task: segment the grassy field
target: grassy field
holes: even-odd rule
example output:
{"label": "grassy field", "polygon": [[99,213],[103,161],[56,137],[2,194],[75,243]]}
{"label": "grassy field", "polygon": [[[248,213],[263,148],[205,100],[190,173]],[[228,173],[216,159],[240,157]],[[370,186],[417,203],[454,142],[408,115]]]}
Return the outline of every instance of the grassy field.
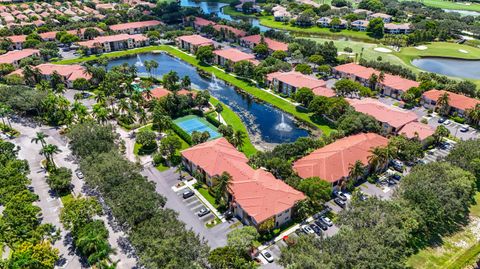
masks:
{"label": "grassy field", "polygon": [[317,26],[307,27],[303,27],[293,26],[289,24],[285,24],[274,20],[273,16],[264,16],[259,18],[260,24],[272,28],[279,29],[289,31],[295,33],[314,35],[319,36],[336,37],[340,38],[342,37],[346,37],[357,40],[374,42],[376,40],[368,36],[366,32],[355,31],[351,30],[343,30],[338,32],[334,32],[327,28],[322,28]]}
{"label": "grassy field", "polygon": [[[245,141],[245,145],[241,148],[241,150],[246,156],[250,156],[256,153],[257,151],[256,149],[251,142],[251,141],[248,135],[248,132],[245,126],[239,116],[227,106],[223,104],[223,110],[221,113],[222,118],[229,124],[233,126],[232,127],[235,131],[239,130],[245,132],[243,133],[247,134]],[[214,105],[215,105],[221,102],[212,96],[210,98],[210,102]]]}
{"label": "grassy field", "polygon": [[[249,82],[241,80],[214,67],[209,65],[203,65],[193,56],[187,54],[171,46],[163,45],[159,46],[152,46],[125,51],[121,51],[103,54],[101,57],[115,58],[138,53],[156,51],[163,51],[168,53],[173,56],[177,57],[186,62],[206,72],[215,74],[217,78],[221,79],[226,82],[243,90],[258,99],[266,102],[294,116],[298,120],[312,127],[315,127],[319,129],[324,133],[328,135],[332,130],[330,127],[322,123],[313,122],[312,117],[311,119],[312,114],[299,111],[295,105],[277,96],[263,90],[257,87],[253,84]],[[94,55],[90,56],[56,62],[56,64],[70,64],[96,60],[99,56]]]}
{"label": "grassy field", "polygon": [[408,0],[410,1],[414,1],[422,3],[426,5],[427,6],[435,7],[444,9],[461,10],[475,11],[480,12],[480,5],[479,3],[465,2],[457,2],[441,0]]}
{"label": "grassy field", "polygon": [[471,223],[462,230],[450,236],[443,237],[443,243],[441,246],[428,248],[423,250],[416,254],[411,256],[407,262],[407,266],[417,269],[437,268],[448,269],[462,269],[476,260],[476,258],[480,253],[480,228],[480,193],[477,193],[475,199],[478,204],[471,206]]}
{"label": "grassy field", "polygon": [[220,207],[219,206],[215,201],[215,198],[209,193],[207,188],[204,186],[202,187],[197,189],[200,194],[213,206],[216,208]]}
{"label": "grassy field", "polygon": [[235,8],[228,6],[226,6],[222,8],[224,14],[226,14],[235,17],[253,17],[251,18],[257,17],[253,14],[245,14],[242,12],[238,12],[240,11],[235,10]]}

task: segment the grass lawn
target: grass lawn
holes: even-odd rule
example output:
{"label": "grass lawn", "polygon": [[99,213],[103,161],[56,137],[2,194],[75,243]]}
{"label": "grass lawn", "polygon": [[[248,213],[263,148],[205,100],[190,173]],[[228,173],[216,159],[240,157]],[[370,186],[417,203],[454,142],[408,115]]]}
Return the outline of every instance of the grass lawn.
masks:
{"label": "grass lawn", "polygon": [[213,206],[216,208],[218,208],[219,205],[215,202],[215,198],[209,193],[207,188],[205,186],[201,186],[203,187],[197,189],[200,194]]}
{"label": "grass lawn", "polygon": [[263,16],[259,18],[260,24],[272,28],[279,29],[288,31],[296,33],[316,35],[318,36],[341,37],[346,37],[357,40],[374,42],[376,40],[366,34],[368,33],[365,32],[349,30],[342,30],[338,32],[334,32],[327,28],[322,28],[317,26],[307,27],[301,27],[295,26],[274,20],[273,16]]}
{"label": "grass lawn", "polygon": [[435,7],[444,9],[461,10],[475,11],[480,12],[480,5],[479,3],[469,2],[457,2],[442,0],[413,0],[419,2],[420,2],[427,6]]}
{"label": "grass lawn", "polygon": [[253,14],[245,14],[242,12],[238,12],[240,11],[235,10],[235,8],[228,6],[226,6],[222,8],[223,12],[224,13],[231,16],[236,17],[253,17],[251,18],[257,17]]}
{"label": "grass lawn", "polygon": [[[198,60],[193,56],[187,54],[171,46],[163,45],[158,46],[152,46],[135,49],[104,54],[100,57],[114,58],[132,54],[155,51],[164,51],[192,65],[201,69],[206,72],[215,74],[217,78],[221,79],[235,86],[252,95],[258,99],[266,102],[294,116],[298,120],[310,126],[318,128],[327,135],[333,130],[323,122],[315,122],[311,119],[312,114],[299,111],[296,106],[285,100],[277,96],[258,88],[253,84],[249,82],[241,80],[214,67],[213,66],[200,64]],[[71,64],[95,60],[100,56],[93,55],[91,56],[55,62],[57,64]]]}
{"label": "grass lawn", "polygon": [[[240,130],[247,134],[245,141],[245,145],[243,146],[241,150],[246,156],[250,156],[257,152],[256,148],[253,145],[248,135],[248,132],[245,126],[238,115],[234,112],[227,106],[223,105],[224,109],[221,113],[221,115],[226,122],[231,125],[232,125],[232,127],[235,131]],[[210,102],[214,105],[215,105],[221,102],[212,96],[210,98]]]}
{"label": "grass lawn", "polygon": [[476,258],[480,253],[480,245],[477,240],[480,236],[478,229],[480,221],[480,192],[476,194],[475,199],[477,203],[470,208],[472,220],[471,223],[462,230],[450,236],[443,237],[443,244],[440,246],[427,248],[412,256],[408,259],[407,264],[408,267],[417,268],[431,268],[454,269],[462,269],[476,260]]}

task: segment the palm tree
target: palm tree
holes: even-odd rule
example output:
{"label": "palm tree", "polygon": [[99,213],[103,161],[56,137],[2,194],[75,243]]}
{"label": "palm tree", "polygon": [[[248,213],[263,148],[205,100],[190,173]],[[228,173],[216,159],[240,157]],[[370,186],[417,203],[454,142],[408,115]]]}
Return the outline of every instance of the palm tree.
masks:
{"label": "palm tree", "polygon": [[36,132],[36,135],[33,139],[32,137],[31,143],[39,144],[37,143],[40,142],[43,149],[44,145],[45,147],[46,142],[46,138],[49,137],[48,135],[42,132]]}
{"label": "palm tree", "polygon": [[378,76],[374,73],[372,73],[369,78],[368,80],[370,88],[373,90],[377,89],[376,88],[376,84],[378,83]]}
{"label": "palm tree", "polygon": [[371,155],[368,158],[368,162],[372,171],[379,171],[383,170],[386,165],[387,165],[389,160],[389,156],[387,147],[376,147],[370,150]]}
{"label": "palm tree", "polygon": [[223,105],[222,107],[221,103],[217,103],[215,106],[215,111],[217,112],[218,118],[219,123],[220,121],[221,112],[223,111]]}
{"label": "palm tree", "polygon": [[236,130],[232,138],[232,144],[237,148],[241,149],[244,145],[244,139],[246,138],[246,134],[241,130]]}
{"label": "palm tree", "polygon": [[52,165],[55,170],[56,167],[55,163],[53,159],[54,154],[60,153],[62,151],[56,145],[52,144],[47,144],[41,149],[40,153],[44,155],[47,160],[47,167],[50,165]]}
{"label": "palm tree", "polygon": [[230,187],[231,182],[232,178],[230,174],[226,172],[224,172],[219,176],[215,176],[214,181],[216,185],[215,186],[215,199],[218,204],[222,199],[228,200],[225,198]]}
{"label": "palm tree", "polygon": [[142,125],[147,123],[148,121],[148,116],[146,112],[143,109],[139,111],[138,116],[138,120],[141,125],[142,123]]}
{"label": "palm tree", "polygon": [[465,111],[468,118],[470,122],[471,122],[476,125],[478,125],[480,121],[480,104],[476,104],[475,107],[471,108],[470,108]]}
{"label": "palm tree", "polygon": [[350,180],[354,180],[355,181],[365,175],[365,168],[363,163],[359,160],[358,159],[355,163],[350,165],[349,168],[349,176],[348,176]]}
{"label": "palm tree", "polygon": [[188,76],[184,76],[181,81],[181,87],[183,88],[190,89],[191,83],[190,77]]}
{"label": "palm tree", "polygon": [[436,108],[437,107],[438,107],[441,115],[445,115],[448,114],[449,102],[449,94],[446,92],[445,91],[437,100]]}

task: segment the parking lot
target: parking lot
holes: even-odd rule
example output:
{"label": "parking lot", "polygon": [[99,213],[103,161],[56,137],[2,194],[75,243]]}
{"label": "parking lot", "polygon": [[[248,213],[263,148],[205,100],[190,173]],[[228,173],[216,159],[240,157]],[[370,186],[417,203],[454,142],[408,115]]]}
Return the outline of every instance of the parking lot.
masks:
{"label": "parking lot", "polygon": [[434,114],[430,117],[425,116],[424,118],[428,119],[428,124],[433,127],[435,128],[441,125],[445,126],[450,132],[453,136],[457,137],[463,140],[474,139],[478,138],[479,136],[479,132],[475,129],[471,127],[468,128],[470,129],[466,132],[462,132],[461,129],[464,125],[453,121],[451,120],[446,121],[443,123],[439,123],[440,116]]}
{"label": "parking lot", "polygon": [[206,208],[204,204],[194,195],[188,198],[184,199],[182,198],[183,192],[187,189],[182,189],[178,191],[177,190],[176,194],[179,198],[183,200],[183,202],[193,215],[197,216],[199,219],[204,225],[211,221],[215,218],[214,213],[210,212],[204,216],[200,217],[198,217],[197,215],[201,208]]}

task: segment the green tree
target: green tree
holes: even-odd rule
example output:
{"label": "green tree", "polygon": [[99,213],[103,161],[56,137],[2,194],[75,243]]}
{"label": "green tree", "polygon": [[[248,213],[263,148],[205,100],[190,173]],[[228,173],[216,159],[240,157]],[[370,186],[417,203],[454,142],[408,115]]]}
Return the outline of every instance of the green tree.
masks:
{"label": "green tree", "polygon": [[372,37],[377,38],[382,38],[384,35],[384,23],[382,18],[374,18],[369,21],[369,24],[367,28],[367,33],[369,33]]}
{"label": "green tree", "polygon": [[253,49],[253,51],[257,57],[264,57],[268,55],[269,49],[268,51],[268,46],[264,43],[258,43]]}
{"label": "green tree", "polygon": [[320,66],[320,65],[324,64],[325,60],[323,56],[318,54],[313,54],[315,55],[311,55],[308,59],[308,61],[312,63],[316,66]]}
{"label": "green tree", "polygon": [[449,112],[449,107],[450,109],[449,102],[450,100],[449,95],[446,91],[445,93],[444,93],[438,98],[436,104],[436,108],[438,108],[439,113],[444,116],[448,114]]}
{"label": "green tree", "polygon": [[311,69],[310,65],[306,64],[298,64],[297,66],[296,64],[295,71],[300,72],[303,74],[304,74],[308,75],[313,73],[312,69]]}
{"label": "green tree", "polygon": [[56,165],[54,160],[53,157],[56,154],[60,153],[62,151],[56,145],[52,144],[47,144],[41,149],[40,154],[44,155],[47,161],[47,166],[50,167],[50,166],[56,169]]}
{"label": "green tree", "polygon": [[49,241],[43,241],[37,244],[33,244],[29,242],[25,242],[21,244],[18,248],[12,251],[12,255],[8,261],[8,265],[7,268],[26,268],[45,269],[54,268],[55,264],[59,259],[59,250],[52,247]]}
{"label": "green tree", "polygon": [[212,62],[214,58],[213,49],[211,46],[202,46],[198,48],[195,54],[196,58],[202,63],[210,63]]}
{"label": "green tree", "polygon": [[302,104],[304,107],[308,107],[310,103],[313,99],[315,96],[315,95],[311,89],[305,87],[301,87],[303,88],[298,89],[292,98],[296,101]]}
{"label": "green tree", "polygon": [[232,137],[230,142],[237,148],[240,149],[244,146],[246,137],[245,131],[244,133],[242,130],[235,130]]}
{"label": "green tree", "polygon": [[441,125],[438,125],[436,129],[433,135],[432,135],[435,140],[436,145],[437,144],[441,142],[443,138],[447,137],[450,135],[450,131],[445,126]]}
{"label": "green tree", "polygon": [[175,136],[169,135],[161,140],[160,143],[159,150],[161,154],[165,155],[170,162],[173,161],[174,157],[175,157],[176,151],[181,149],[181,141]]}
{"label": "green tree", "polygon": [[36,132],[36,136],[33,138],[32,138],[31,142],[36,144],[40,142],[42,149],[46,144],[46,138],[50,137],[49,136],[43,132]]}
{"label": "green tree", "polygon": [[253,261],[249,261],[245,258],[243,256],[239,256],[234,248],[228,246],[216,248],[209,253],[208,261],[212,269],[226,269],[235,268],[250,269],[257,268]]}
{"label": "green tree", "polygon": [[75,245],[81,254],[86,257],[89,264],[93,265],[103,260],[107,259],[109,255],[112,251],[112,249],[108,241],[108,232],[102,220],[94,220],[94,221],[88,222],[85,226],[79,227],[78,231],[75,232]]}
{"label": "green tree", "polygon": [[273,57],[280,60],[283,60],[288,56],[287,52],[283,51],[275,51],[270,55]]}
{"label": "green tree", "polygon": [[230,188],[230,183],[231,185],[232,178],[230,174],[226,172],[223,172],[222,174],[213,178],[214,184],[215,184],[214,188],[215,192],[215,199],[217,203],[220,203],[222,200],[227,201],[227,195]]}
{"label": "green tree", "polygon": [[69,192],[71,188],[72,175],[72,171],[70,169],[63,167],[61,167],[51,172],[50,173],[47,177],[47,182],[52,190],[56,191],[57,193],[61,195]]}
{"label": "green tree", "polygon": [[257,231],[254,227],[250,226],[244,226],[244,227],[236,229],[227,234],[227,245],[232,248],[236,250],[240,254],[247,255],[252,250],[254,241],[258,239],[259,235]]}
{"label": "green tree", "polygon": [[80,198],[82,197],[77,197],[64,203],[64,206],[61,210],[60,215],[60,220],[66,229],[73,231],[78,231],[82,227],[91,222],[95,216],[101,214],[102,210],[100,205],[96,199],[92,197]]}
{"label": "green tree", "polygon": [[136,143],[142,145],[142,150],[150,151],[154,150],[157,146],[156,137],[157,137],[155,132],[145,128],[145,129],[140,130],[137,134],[136,139]]}
{"label": "green tree", "polygon": [[297,189],[301,191],[307,195],[317,206],[318,209],[326,202],[330,200],[333,189],[332,188],[332,184],[324,180],[317,177],[312,177],[301,180],[297,187]]}
{"label": "green tree", "polygon": [[179,83],[178,85],[179,79],[177,72],[173,71],[171,71],[166,74],[163,75],[162,79],[162,83],[164,87],[168,90],[173,91],[177,91],[179,88]]}
{"label": "green tree", "polygon": [[84,78],[77,78],[79,79],[75,79],[73,83],[73,88],[76,90],[83,92],[89,89],[90,88],[90,84],[89,81]]}

